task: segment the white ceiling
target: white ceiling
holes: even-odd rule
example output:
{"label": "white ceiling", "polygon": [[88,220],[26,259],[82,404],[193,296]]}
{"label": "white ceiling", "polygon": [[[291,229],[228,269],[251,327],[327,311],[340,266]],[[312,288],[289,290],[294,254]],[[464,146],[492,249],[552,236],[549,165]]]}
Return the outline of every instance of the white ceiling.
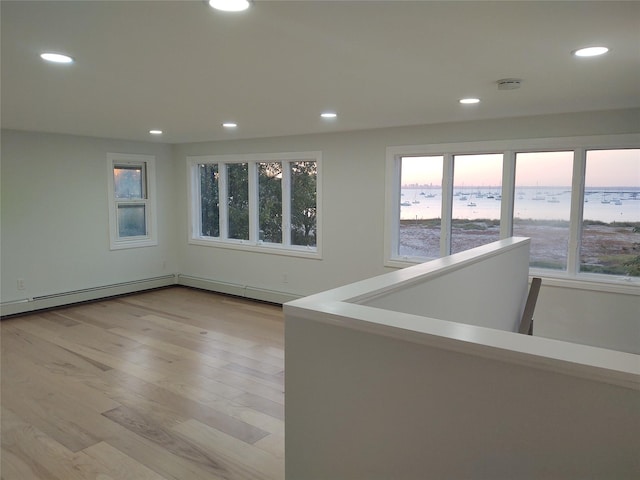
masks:
{"label": "white ceiling", "polygon": [[[250,11],[232,14],[214,11],[202,1],[1,1],[1,72],[2,128],[7,128],[175,143],[324,132],[505,117],[624,108],[640,107],[640,2],[522,1],[410,1],[256,1]],[[569,54],[576,48],[599,43],[612,48],[603,58],[577,59]],[[38,57],[43,50],[65,52],[77,60],[69,66],[47,64]],[[521,90],[497,91],[496,80],[506,77],[523,78]],[[474,106],[461,106],[459,97],[478,96],[483,102]],[[328,122],[319,116],[323,110],[336,110],[340,117]],[[236,121],[240,126],[233,132],[220,127],[223,121]],[[152,138],[148,132],[152,128],[163,129],[162,138]]]}

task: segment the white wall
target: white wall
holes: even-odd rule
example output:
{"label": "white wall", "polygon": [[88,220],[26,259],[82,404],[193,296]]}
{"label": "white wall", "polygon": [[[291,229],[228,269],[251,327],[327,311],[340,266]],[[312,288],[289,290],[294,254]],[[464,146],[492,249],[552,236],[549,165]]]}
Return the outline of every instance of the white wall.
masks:
{"label": "white wall", "polygon": [[[510,139],[539,138],[637,132],[640,121],[640,109],[607,112],[572,114],[466,122],[341,133],[176,145],[174,149],[178,211],[187,212],[186,156],[193,155],[252,153],[299,151],[321,151],[323,164],[323,257],[322,261],[187,245],[187,214],[180,215],[176,229],[180,232],[179,249],[181,272],[187,275],[286,292],[303,296],[383,273],[391,269],[383,267],[384,251],[385,161],[386,147],[391,146]],[[288,284],[282,282],[282,273],[288,273]]]}
{"label": "white wall", "polygon": [[640,354],[640,297],[639,292],[623,294],[591,289],[560,286],[548,286],[543,280],[534,315],[534,335],[544,337],[568,341],[626,352]]}
{"label": "white wall", "polygon": [[[2,302],[6,302],[90,288],[174,273],[177,268],[173,224],[175,197],[170,145],[112,140],[84,137],[4,130],[2,134],[1,197],[1,284]],[[114,251],[109,251],[109,234],[107,192],[107,152],[148,154],[156,156],[156,172],[158,211],[158,246]],[[18,290],[16,279],[24,279],[26,290]]]}
{"label": "white wall", "polygon": [[[391,271],[383,265],[385,157],[387,146],[609,134],[635,133],[640,123],[640,109],[595,112],[404,127],[377,130],[248,140],[234,140],[169,146],[150,142],[134,142],[3,130],[2,143],[1,298],[4,302],[173,273],[182,274],[207,280],[280,292],[291,297],[303,296]],[[276,152],[317,150],[323,153],[323,260],[315,260],[190,245],[187,241],[187,199],[186,156],[191,155]],[[106,152],[153,154],[157,159],[157,181],[160,244],[156,247],[111,252],[108,248],[106,174]],[[637,311],[638,296],[620,295],[609,301],[611,316]],[[573,318],[567,328],[580,328],[584,318]],[[568,311],[577,306],[582,300],[576,297],[566,304]],[[25,279],[27,290],[16,290],[17,278]],[[283,273],[287,273],[288,283],[283,283]]]}
{"label": "white wall", "polygon": [[[300,299],[285,305],[286,391],[285,441],[287,478],[297,480],[410,479],[574,479],[595,478],[636,479],[640,470],[637,436],[640,420],[640,366],[636,355],[510,332],[513,315],[526,295],[529,240],[510,239]],[[446,293],[430,301],[443,304],[423,313],[424,299],[441,288],[443,277],[460,277],[459,288],[468,291],[484,280],[483,293],[495,307],[475,310],[476,325],[449,320],[461,301]],[[512,298],[505,302],[502,284],[507,276],[521,288],[507,287]],[[438,311],[447,315],[446,320],[431,314]]]}

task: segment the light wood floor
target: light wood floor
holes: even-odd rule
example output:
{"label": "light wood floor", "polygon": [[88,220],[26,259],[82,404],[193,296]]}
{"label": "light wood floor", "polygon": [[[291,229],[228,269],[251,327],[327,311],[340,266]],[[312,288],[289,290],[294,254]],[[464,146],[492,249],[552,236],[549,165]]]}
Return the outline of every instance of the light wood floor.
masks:
{"label": "light wood floor", "polygon": [[175,287],[4,320],[1,324],[2,366],[1,415],[2,439],[1,480],[96,480],[145,480],[284,479],[284,353],[283,318],[280,307],[179,287]]}

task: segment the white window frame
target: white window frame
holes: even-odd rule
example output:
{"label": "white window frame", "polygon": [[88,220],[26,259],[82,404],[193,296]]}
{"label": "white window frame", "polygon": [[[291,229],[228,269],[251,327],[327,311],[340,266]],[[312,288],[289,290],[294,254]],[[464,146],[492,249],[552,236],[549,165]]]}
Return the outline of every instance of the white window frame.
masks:
{"label": "white window frame", "polygon": [[[150,155],[107,153],[107,165],[109,217],[110,249],[115,250],[153,246],[158,245],[156,205],[156,190],[155,157]],[[115,196],[114,168],[118,166],[141,167],[143,174],[144,199],[126,200],[119,200]],[[118,231],[118,208],[119,204],[140,204],[145,206],[145,223],[146,235],[126,237],[120,237]]]}
{"label": "white window frame", "polygon": [[[316,259],[322,259],[322,173],[322,154],[318,150],[308,152],[299,152],[192,156],[187,156],[188,219],[188,244],[233,249]],[[226,179],[226,165],[233,163],[247,163],[249,167],[248,181],[249,201],[249,240],[227,239],[226,207],[220,208],[220,237],[206,237],[201,235],[200,198],[200,188],[199,165],[206,164],[218,164],[219,178]],[[291,192],[290,169],[286,166],[298,162],[315,162],[317,167],[316,188],[316,247],[291,245],[290,204]],[[282,163],[283,167],[282,189],[283,221],[282,244],[259,241],[259,230],[258,181],[257,166],[262,163]],[[226,197],[226,180],[219,183],[219,195],[221,199]]]}
{"label": "white window frame", "polygon": [[630,292],[638,293],[640,278],[580,272],[579,256],[582,230],[582,212],[584,197],[584,179],[587,150],[640,148],[640,134],[611,135],[526,139],[403,146],[391,146],[386,148],[384,266],[401,268],[428,260],[423,257],[410,257],[398,255],[399,236],[401,180],[401,158],[409,156],[443,156],[440,257],[448,255],[451,235],[451,208],[453,197],[453,156],[464,154],[488,154],[503,153],[502,199],[500,225],[500,239],[512,236],[515,183],[516,153],[552,151],[574,151],[572,195],[570,218],[569,245],[566,271],[557,271],[549,269],[530,268],[531,274],[549,279],[559,285],[580,285],[586,282],[596,283],[605,290],[611,285],[615,292],[632,285]]}

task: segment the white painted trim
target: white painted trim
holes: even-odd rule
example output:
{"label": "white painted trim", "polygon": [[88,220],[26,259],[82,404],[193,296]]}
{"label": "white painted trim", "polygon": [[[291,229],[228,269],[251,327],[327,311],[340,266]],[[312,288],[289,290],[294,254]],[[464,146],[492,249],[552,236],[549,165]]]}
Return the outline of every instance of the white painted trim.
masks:
{"label": "white painted trim", "polygon": [[[187,244],[221,248],[314,259],[322,259],[322,152],[318,151],[298,152],[187,156],[188,230]],[[249,163],[249,191],[253,193],[254,200],[250,199],[254,214],[250,214],[250,240],[227,239],[227,213],[226,202],[221,202],[220,215],[220,237],[207,237],[199,236],[200,227],[198,213],[199,183],[195,166],[212,162],[218,165],[218,172],[221,178],[226,178],[226,165],[230,163]],[[316,247],[290,245],[290,175],[288,165],[296,161],[303,162],[312,161],[316,163],[317,172],[316,183]],[[283,244],[273,244],[260,241],[258,237],[258,204],[257,195],[258,187],[256,163],[282,163],[283,167],[282,191],[283,195]],[[219,198],[227,198],[226,181],[219,183]]]}
{"label": "white painted trim", "polygon": [[[398,251],[399,239],[399,211],[395,214],[394,203],[399,203],[399,184],[400,172],[397,166],[402,156],[424,156],[443,155],[442,205],[441,210],[441,257],[450,254],[451,218],[451,193],[447,189],[453,189],[453,167],[451,158],[458,154],[486,154],[500,152],[504,154],[503,166],[501,214],[500,225],[502,239],[511,236],[513,229],[513,206],[515,190],[515,158],[517,153],[571,150],[575,152],[573,166],[571,219],[582,218],[586,156],[586,150],[637,148],[640,146],[640,133],[628,134],[524,139],[398,146],[391,146],[386,148],[385,207],[385,239],[384,266],[399,268],[429,260],[423,257],[401,257],[393,253]],[[590,280],[614,286],[620,284],[620,278],[628,284],[640,284],[640,280],[604,274],[595,276],[579,272],[580,265],[579,256],[581,233],[581,222],[572,221],[570,227],[569,247],[566,273],[577,283]],[[537,276],[556,276],[553,271],[542,270]]]}
{"label": "white painted trim", "polygon": [[389,156],[432,155],[453,152],[457,154],[481,154],[496,153],[496,151],[508,151],[512,150],[518,153],[530,151],[554,151],[558,149],[572,150],[576,148],[595,149],[636,148],[640,143],[640,133],[629,134],[565,137],[538,138],[526,139],[484,141],[419,145],[397,146],[387,147],[387,159]]}
{"label": "white painted trim", "polygon": [[[110,250],[117,250],[153,246],[158,245],[156,195],[155,157],[150,155],[115,153],[107,153],[107,170],[108,204],[109,238]],[[117,164],[127,164],[144,166],[145,194],[146,198],[140,203],[145,205],[145,216],[147,235],[138,237],[120,238],[118,234],[117,205],[114,192],[113,168]]]}
{"label": "white painted trim", "polygon": [[3,316],[26,313],[43,309],[50,308],[126,294],[173,285],[176,283],[176,275],[172,274],[158,277],[143,279],[109,285],[100,286],[78,290],[65,292],[61,292],[8,302],[4,302],[0,305],[1,315]]}
{"label": "white painted trim", "polygon": [[301,298],[301,296],[290,293],[250,286],[197,277],[185,275],[177,275],[177,281],[178,285],[186,286],[214,292],[226,294],[279,304],[283,304]]}
{"label": "white painted trim", "polygon": [[322,258],[319,252],[315,249],[311,247],[297,246],[292,246],[286,247],[279,244],[275,244],[264,242],[257,242],[253,243],[248,240],[235,240],[233,239],[223,240],[215,238],[202,237],[200,238],[190,238],[188,243],[192,245],[196,245],[200,246],[236,250],[249,251],[257,253],[261,253],[288,256],[321,260]]}

